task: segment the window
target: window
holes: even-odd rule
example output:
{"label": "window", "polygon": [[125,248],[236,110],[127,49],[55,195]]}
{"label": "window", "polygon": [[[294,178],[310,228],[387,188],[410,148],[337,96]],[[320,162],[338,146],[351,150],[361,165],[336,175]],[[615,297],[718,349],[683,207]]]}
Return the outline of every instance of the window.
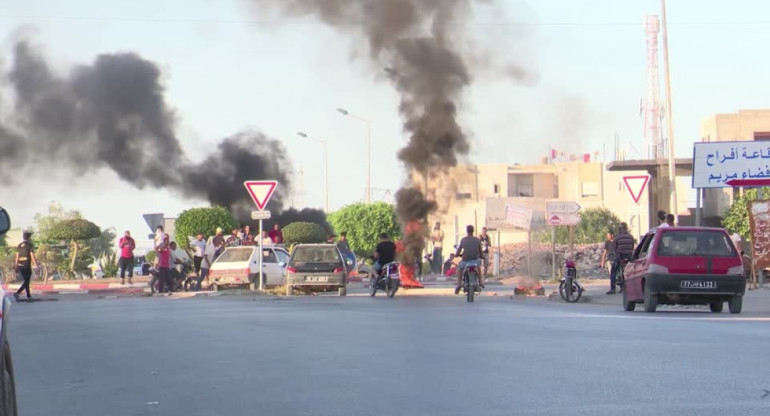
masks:
{"label": "window", "polygon": [[281,250],[275,250],[275,252],[278,258],[279,262],[288,263],[289,256],[285,251]]}
{"label": "window", "polygon": [[639,246],[642,249],[639,249],[638,256],[635,257],[638,258],[646,258],[652,241],[654,240],[655,235],[654,233],[652,234],[648,234],[648,236],[641,242]]}
{"label": "window", "polygon": [[534,192],[533,185],[529,184],[519,184],[517,188],[517,196],[520,197],[534,197]]}
{"label": "window", "polygon": [[341,261],[338,251],[335,247],[297,247],[294,252],[292,260],[293,263],[336,263]]}
{"label": "window", "polygon": [[218,263],[233,262],[248,262],[253,252],[253,248],[243,247],[245,248],[237,247],[229,248],[224,251],[217,260]]}
{"label": "window", "polygon": [[599,184],[596,182],[582,182],[582,197],[599,197]]}
{"label": "window", "polygon": [[509,174],[509,178],[508,197],[534,197],[534,179],[532,174]]}
{"label": "window", "polygon": [[456,199],[459,200],[472,199],[472,194],[469,192],[458,192],[456,195]]}
{"label": "window", "polygon": [[657,252],[658,256],[675,257],[706,256],[717,257],[731,257],[736,256],[734,249],[728,240],[728,236],[722,232],[716,231],[681,231],[671,230],[663,233]]}
{"label": "window", "polygon": [[273,251],[268,249],[269,250],[263,250],[263,263],[278,263],[276,255]]}

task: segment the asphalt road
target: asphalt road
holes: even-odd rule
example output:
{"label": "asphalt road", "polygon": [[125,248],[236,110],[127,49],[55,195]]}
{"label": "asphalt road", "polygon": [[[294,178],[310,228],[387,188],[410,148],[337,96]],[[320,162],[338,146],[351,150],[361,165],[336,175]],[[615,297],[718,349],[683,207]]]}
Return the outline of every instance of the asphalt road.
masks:
{"label": "asphalt road", "polygon": [[694,312],[622,313],[615,307],[485,297],[470,305],[458,297],[350,297],[259,298],[231,297],[184,299],[162,298],[76,300],[13,305],[10,335],[16,369],[20,415],[357,415],[730,415],[770,415],[769,319]]}

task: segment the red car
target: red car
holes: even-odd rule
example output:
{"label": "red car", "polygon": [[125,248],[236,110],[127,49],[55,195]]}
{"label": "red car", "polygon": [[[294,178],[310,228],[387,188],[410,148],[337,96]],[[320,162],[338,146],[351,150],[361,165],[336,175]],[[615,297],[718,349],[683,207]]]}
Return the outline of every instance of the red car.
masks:
{"label": "red car", "polygon": [[686,227],[653,228],[644,237],[638,245],[624,271],[625,281],[625,289],[623,293],[623,306],[626,311],[633,311],[637,303],[643,304],[645,312],[655,312],[657,305],[662,304],[709,305],[712,312],[722,312],[724,302],[728,302],[730,312],[736,314],[741,312],[746,285],[742,258],[725,230],[720,228]]}

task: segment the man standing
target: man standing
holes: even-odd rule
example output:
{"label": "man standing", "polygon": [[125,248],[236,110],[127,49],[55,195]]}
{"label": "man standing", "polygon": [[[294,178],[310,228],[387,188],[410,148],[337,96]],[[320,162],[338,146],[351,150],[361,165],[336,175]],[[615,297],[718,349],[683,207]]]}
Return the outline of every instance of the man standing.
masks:
{"label": "man standing", "polygon": [[479,239],[481,243],[482,249],[483,271],[484,281],[488,276],[488,271],[490,260],[490,255],[489,250],[491,246],[491,241],[489,236],[487,233],[487,228],[483,226]]}
{"label": "man standing", "polygon": [[273,228],[268,234],[268,236],[272,239],[273,243],[274,244],[279,245],[283,244],[283,235],[279,225],[275,224]]}
{"label": "man standing", "polygon": [[224,250],[225,244],[225,240],[222,234],[224,230],[220,227],[217,227],[216,230],[215,235],[212,239],[212,243],[215,249],[215,253],[214,258],[216,259]]}
{"label": "man standing", "polygon": [[15,260],[15,271],[22,275],[24,282],[14,294],[15,301],[19,301],[19,295],[24,291],[26,291],[27,300],[31,300],[30,287],[30,281],[32,273],[32,264],[36,268],[38,267],[38,263],[34,253],[34,245],[30,242],[31,234],[29,231],[23,233],[23,241],[18,245]]}
{"label": "man standing", "polygon": [[203,256],[201,264],[201,271],[197,278],[196,287],[196,291],[200,291],[202,287],[202,282],[205,278],[208,283],[208,278],[211,266],[214,260],[214,248],[213,243],[209,243],[204,246]]}
{"label": "man standing", "polygon": [[621,264],[622,260],[626,260],[630,258],[634,250],[635,242],[634,238],[628,233],[628,225],[624,222],[620,224],[618,235],[614,237],[615,255],[610,276],[610,291],[607,292],[608,295],[616,293],[616,276]]}
{"label": "man standing", "polygon": [[662,228],[669,227],[669,225],[666,221],[666,212],[660,209],[657,213],[657,217],[659,221],[659,223],[658,227]]}
{"label": "man standing", "polygon": [[154,247],[158,247],[162,242],[163,241],[164,229],[162,225],[158,225],[160,226],[157,226],[156,231],[154,237]]}
{"label": "man standing", "polygon": [[606,240],[604,244],[604,250],[602,255],[601,264],[602,269],[607,269],[608,262],[610,265],[609,270],[611,274],[612,266],[611,266],[614,261],[615,253],[615,249],[614,236],[612,231],[608,231],[606,236]]}
{"label": "man standing", "polygon": [[351,272],[356,264],[348,265],[347,262],[349,260],[354,263],[355,263],[355,256],[350,249],[349,244],[347,238],[347,234],[344,230],[340,235],[339,239],[336,244],[346,262],[346,267],[348,270],[348,272]]}
{"label": "man standing", "polygon": [[193,262],[196,278],[200,276],[201,265],[206,245],[206,241],[204,236],[202,233],[198,233],[196,239],[190,243],[193,250]]}
{"label": "man standing", "polygon": [[239,236],[239,234],[240,230],[236,228],[231,231],[231,236],[227,239],[225,243],[227,247],[234,247],[241,246],[242,242]]}
{"label": "man standing", "polygon": [[131,237],[130,232],[126,230],[123,237],[121,237],[118,244],[120,249],[119,267],[120,271],[121,284],[125,284],[125,279],[126,269],[128,269],[129,283],[130,285],[132,283],[134,260],[134,256],[133,252],[136,246],[134,239]]}
{"label": "man standing", "polygon": [[243,231],[240,233],[240,237],[243,245],[253,245],[253,236],[249,225],[247,225],[243,227]]}
{"label": "man standing", "polygon": [[666,219],[666,224],[670,227],[674,227],[675,225],[674,220],[675,222],[675,218],[673,214],[667,214]]}
{"label": "man standing", "polygon": [[431,234],[431,241],[433,246],[433,250],[431,258],[432,262],[432,271],[435,273],[440,273],[443,260],[442,255],[442,249],[443,245],[444,233],[441,229],[440,222],[436,222],[434,228],[433,232]]}
{"label": "man standing", "polygon": [[270,237],[266,231],[263,231],[262,234],[262,238],[261,236],[262,243],[261,241],[262,246],[266,246],[273,245],[274,243],[273,239]]}
{"label": "man standing", "polygon": [[172,288],[170,274],[170,265],[171,259],[170,238],[168,234],[163,234],[162,241],[156,248],[159,279],[159,292],[162,293],[166,290],[170,293],[172,292]]}

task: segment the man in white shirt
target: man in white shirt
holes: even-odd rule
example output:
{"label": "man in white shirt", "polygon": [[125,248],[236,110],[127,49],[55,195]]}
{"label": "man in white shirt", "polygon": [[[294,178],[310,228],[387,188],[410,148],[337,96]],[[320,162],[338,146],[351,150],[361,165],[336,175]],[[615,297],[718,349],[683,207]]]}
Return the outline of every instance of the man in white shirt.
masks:
{"label": "man in white shirt", "polygon": [[659,228],[664,228],[669,227],[669,225],[666,221],[666,212],[660,209],[657,213],[657,217],[659,221],[658,229]]}
{"label": "man in white shirt", "polygon": [[441,229],[440,222],[436,222],[433,230],[431,234],[431,241],[433,245],[433,250],[431,260],[432,266],[431,268],[433,273],[441,273],[441,268],[443,263],[442,252],[444,233]]}
{"label": "man in white shirt", "polygon": [[208,285],[208,278],[211,267],[214,261],[215,249],[214,244],[210,242],[205,244],[201,264],[201,270],[200,275],[197,276],[196,291],[201,291],[201,285],[203,280],[206,279]]}
{"label": "man in white shirt", "polygon": [[206,246],[206,241],[204,236],[202,233],[198,233],[196,239],[190,242],[190,245],[193,250],[193,261],[196,277],[200,276],[201,263],[203,258],[203,254]]}

